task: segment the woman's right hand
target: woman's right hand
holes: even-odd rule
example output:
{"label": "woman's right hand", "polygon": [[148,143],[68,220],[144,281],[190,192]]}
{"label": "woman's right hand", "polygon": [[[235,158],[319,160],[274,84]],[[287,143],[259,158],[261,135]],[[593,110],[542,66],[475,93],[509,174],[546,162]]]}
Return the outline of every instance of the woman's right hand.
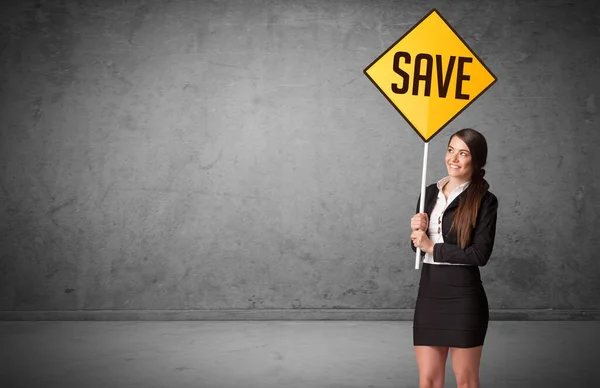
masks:
{"label": "woman's right hand", "polygon": [[426,231],[428,227],[428,218],[427,213],[416,213],[411,219],[411,228],[413,231],[418,230]]}

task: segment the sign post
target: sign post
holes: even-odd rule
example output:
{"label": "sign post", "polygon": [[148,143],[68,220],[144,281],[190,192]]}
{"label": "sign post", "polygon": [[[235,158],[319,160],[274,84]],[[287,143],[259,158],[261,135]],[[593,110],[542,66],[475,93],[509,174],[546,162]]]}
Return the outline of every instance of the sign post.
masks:
{"label": "sign post", "polygon": [[[436,9],[433,9],[368,66],[364,69],[364,73],[409,124],[424,142],[423,167],[421,189],[420,212],[424,212],[427,161],[429,141],[497,81],[496,77]],[[415,261],[415,269],[419,269],[421,250],[417,249]]]}

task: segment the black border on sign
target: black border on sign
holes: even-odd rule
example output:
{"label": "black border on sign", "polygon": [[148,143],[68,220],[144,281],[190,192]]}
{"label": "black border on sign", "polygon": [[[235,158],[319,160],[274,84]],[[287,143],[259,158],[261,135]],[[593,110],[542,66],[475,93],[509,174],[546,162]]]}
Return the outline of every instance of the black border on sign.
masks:
{"label": "black border on sign", "polygon": [[[400,114],[424,142],[430,141],[469,106],[489,89],[493,85],[497,82],[497,78],[494,74],[467,43],[450,24],[434,7],[430,12],[429,12],[416,23],[404,34],[365,68],[363,72],[391,104]],[[493,78],[492,82],[474,98],[438,129],[437,131],[432,134],[428,141],[422,135],[403,113],[391,100],[378,85],[369,75],[366,71],[370,68],[419,25],[428,17],[433,13],[436,13],[441,19],[452,31],[468,49],[471,53],[483,66],[490,74]]]}

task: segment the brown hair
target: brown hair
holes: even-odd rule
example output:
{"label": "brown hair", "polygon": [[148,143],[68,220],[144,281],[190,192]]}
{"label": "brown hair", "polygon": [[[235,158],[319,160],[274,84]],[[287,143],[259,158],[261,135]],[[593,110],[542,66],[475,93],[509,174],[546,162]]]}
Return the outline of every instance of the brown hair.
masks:
{"label": "brown hair", "polygon": [[456,213],[454,215],[452,225],[450,230],[457,230],[457,237],[458,243],[464,250],[470,243],[472,230],[475,228],[478,213],[481,201],[483,197],[489,189],[489,184],[484,178],[485,172],[484,168],[487,158],[487,144],[486,140],[482,134],[475,130],[470,128],[465,128],[458,131],[451,136],[448,143],[449,146],[453,136],[458,136],[468,147],[472,157],[471,161],[473,169],[471,181],[459,203]]}

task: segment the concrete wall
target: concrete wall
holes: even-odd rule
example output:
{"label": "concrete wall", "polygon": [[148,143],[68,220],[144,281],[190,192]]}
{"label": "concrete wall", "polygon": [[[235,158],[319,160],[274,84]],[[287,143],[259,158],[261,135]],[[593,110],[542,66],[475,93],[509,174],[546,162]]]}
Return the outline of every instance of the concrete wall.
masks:
{"label": "concrete wall", "polygon": [[409,309],[414,307],[419,275],[409,243],[409,223],[420,189],[423,143],[361,71],[435,6],[498,77],[498,82],[430,143],[428,182],[433,182],[446,174],[443,158],[450,133],[467,125],[485,134],[490,147],[486,177],[500,204],[496,245],[491,261],[482,271],[491,309],[600,309],[600,261],[597,254],[600,225],[599,126],[600,13],[595,1],[244,1],[2,1],[0,45],[0,311],[207,309]]}

